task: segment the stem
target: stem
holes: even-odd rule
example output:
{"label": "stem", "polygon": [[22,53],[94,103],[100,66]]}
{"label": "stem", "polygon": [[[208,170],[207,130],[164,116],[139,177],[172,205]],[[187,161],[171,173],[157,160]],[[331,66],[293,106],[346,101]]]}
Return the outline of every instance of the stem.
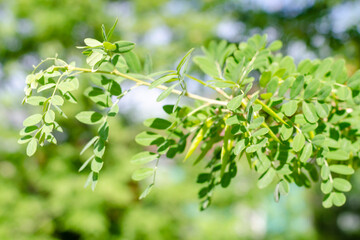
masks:
{"label": "stem", "polygon": [[287,126],[289,126],[281,117],[276,114],[276,112],[275,112],[268,106],[261,101],[257,99],[256,98],[255,103],[261,104],[260,105],[262,106],[262,110],[269,114],[271,116],[278,120],[282,123],[286,125]]}
{"label": "stem", "polygon": [[223,96],[228,99],[230,99],[232,98],[221,89],[210,85],[199,79],[194,77],[187,74],[184,75],[191,79],[198,82],[203,85],[207,87],[209,87],[214,90],[216,91]]}
{"label": "stem", "polygon": [[[150,83],[143,81],[129,75],[122,73],[115,69],[115,70],[110,72],[106,71],[97,70],[95,73],[99,73],[113,75],[122,77],[135,82],[139,85],[151,86],[150,85]],[[204,97],[194,94],[186,92],[184,95],[190,98],[201,101],[206,102],[210,104],[226,106],[228,102],[222,101],[220,101]],[[86,73],[94,73],[94,72],[90,69],[68,66],[69,71],[78,71]],[[170,92],[177,95],[181,95],[182,93],[183,92],[178,90],[174,89]],[[169,88],[168,87],[161,85],[155,87],[162,90],[166,90]]]}
{"label": "stem", "polygon": [[246,67],[243,73],[238,82],[239,84],[240,86],[244,78],[248,75],[250,67],[252,67],[253,64],[259,52],[257,51],[251,60]]}
{"label": "stem", "polygon": [[[271,129],[264,121],[261,125],[263,127],[264,127],[270,131],[268,132],[271,137],[276,141],[280,143],[282,142],[280,140],[276,135]],[[244,98],[241,103],[241,104],[245,110],[245,107],[246,109],[247,103],[248,103],[246,99]],[[257,118],[258,116],[258,115],[255,111],[254,113],[254,118]]]}
{"label": "stem", "polygon": [[202,105],[197,108],[196,108],[190,112],[190,113],[186,115],[186,118],[194,114],[200,110],[204,108],[205,108],[210,105],[210,103],[206,103]]}

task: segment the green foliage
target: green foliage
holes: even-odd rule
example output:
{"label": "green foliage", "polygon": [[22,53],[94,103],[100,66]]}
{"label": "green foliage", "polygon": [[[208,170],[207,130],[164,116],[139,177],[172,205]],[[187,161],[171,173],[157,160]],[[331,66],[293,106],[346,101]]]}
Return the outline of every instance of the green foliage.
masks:
{"label": "green foliage", "polygon": [[[44,70],[39,70],[40,65],[27,77],[24,102],[42,107],[43,112],[25,119],[19,143],[27,143],[27,153],[30,157],[35,153],[38,144],[42,146],[46,142],[57,144],[52,131],[61,131],[55,112],[66,118],[61,108],[65,102],[77,103],[71,92],[80,87],[76,75],[87,72],[95,76],[94,85],[85,91],[84,95],[96,104],[98,111],[86,110],[76,114],[76,119],[85,124],[98,125],[97,135],[86,144],[82,153],[93,146],[93,153],[80,169],[84,169],[89,163],[91,171],[85,186],[91,185],[93,190],[98,182],[109,133],[108,118],[117,115],[117,104],[124,95],[140,85],[163,90],[156,101],[162,101],[171,94],[179,95],[175,105],[164,105],[164,111],[169,115],[168,119],[149,119],[143,124],[154,130],[141,132],[135,139],[138,144],[148,147],[147,151],[135,155],[131,162],[143,166],[134,172],[132,179],[138,181],[152,177],[152,181],[140,197],[148,195],[155,184],[156,174],[161,156],[173,158],[187,150],[183,160],[192,159],[195,165],[202,163],[204,170],[198,175],[197,183],[206,185],[199,190],[200,208],[205,209],[209,206],[215,189],[220,186],[226,189],[236,175],[239,161],[247,160],[248,164],[258,175],[258,188],[264,188],[275,183],[274,197],[276,201],[290,192],[289,184],[294,183],[299,186],[309,187],[320,179],[324,196],[323,207],[342,206],[346,201],[344,193],[351,190],[350,178],[357,166],[360,155],[359,124],[360,78],[358,73],[348,78],[343,61],[330,58],[322,60],[303,60],[297,67],[291,57],[275,53],[281,46],[279,40],[268,45],[266,36],[255,35],[247,41],[236,45],[225,42],[213,42],[202,48],[204,55],[194,57],[194,63],[210,80],[205,82],[186,73],[193,48],[182,58],[175,70],[152,74],[142,74],[145,65],[139,59],[134,51],[134,44],[126,41],[109,42],[114,26],[107,34],[103,26],[103,42],[86,37],[83,53],[90,68],[79,68],[56,58],[43,61],[53,61],[54,65]],[[216,100],[187,92],[187,80],[194,80],[218,93]],[[183,95],[196,100],[196,105],[179,105]],[[123,92],[121,82],[130,80],[136,84]],[[146,164],[154,161],[152,168]]]}

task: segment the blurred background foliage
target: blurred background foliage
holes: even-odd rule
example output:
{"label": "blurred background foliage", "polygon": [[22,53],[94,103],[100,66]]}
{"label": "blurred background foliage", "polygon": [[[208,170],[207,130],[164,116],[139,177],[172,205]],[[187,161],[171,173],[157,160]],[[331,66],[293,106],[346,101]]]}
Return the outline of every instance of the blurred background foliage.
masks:
{"label": "blurred background foliage", "polygon": [[[110,26],[118,16],[119,22],[113,39],[123,39],[136,42],[140,56],[152,55],[155,70],[170,69],[189,48],[207,44],[210,40],[225,39],[231,42],[239,42],[256,33],[267,33],[270,40],[281,39],[284,43],[282,53],[292,55],[297,62],[305,58],[322,58],[333,56],[346,59],[349,75],[360,66],[360,1],[320,0],[137,0],[130,1],[92,0],[0,0],[0,239],[204,239],[360,239],[360,174],[356,173],[352,181],[354,188],[348,195],[348,201],[344,207],[326,210],[321,207],[321,195],[316,186],[305,191],[292,185],[290,195],[276,204],[273,199],[271,187],[261,191],[256,188],[255,182],[256,176],[249,171],[246,163],[240,163],[237,179],[229,188],[217,191],[212,206],[204,212],[198,211],[196,176],[202,166],[195,168],[188,164],[162,159],[156,189],[146,200],[138,201],[137,197],[145,187],[131,181],[130,176],[134,168],[129,162],[132,155],[140,150],[133,140],[135,135],[142,129],[140,122],[145,118],[161,112],[161,106],[153,104],[158,93],[140,92],[128,95],[120,105],[122,115],[112,122],[109,145],[105,158],[106,163],[95,192],[82,188],[88,174],[76,172],[86,157],[78,157],[82,147],[91,137],[92,130],[73,119],[62,121],[66,133],[57,135],[60,146],[47,146],[30,159],[25,157],[23,146],[17,145],[18,131],[25,116],[34,110],[20,105],[26,75],[41,59],[58,54],[61,58],[83,64],[80,52],[74,46],[82,45],[85,37],[101,38],[100,25]],[[82,109],[93,106],[80,92],[76,95],[80,104],[66,106],[65,113],[73,116]]]}

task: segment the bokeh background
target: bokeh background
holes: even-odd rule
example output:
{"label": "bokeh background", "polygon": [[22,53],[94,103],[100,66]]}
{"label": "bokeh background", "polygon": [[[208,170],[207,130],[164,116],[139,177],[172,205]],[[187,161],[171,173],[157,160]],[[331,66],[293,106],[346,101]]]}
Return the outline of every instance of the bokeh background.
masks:
{"label": "bokeh background", "polygon": [[[73,119],[63,119],[61,123],[65,129],[65,133],[58,136],[59,146],[48,146],[42,149],[32,158],[26,158],[24,146],[17,145],[18,132],[22,125],[22,120],[37,109],[21,105],[26,75],[40,60],[58,53],[61,58],[84,65],[84,59],[75,47],[83,44],[84,37],[101,38],[101,23],[109,27],[119,18],[114,38],[136,42],[139,56],[152,55],[155,70],[162,70],[174,67],[176,62],[191,47],[198,47],[214,39],[225,39],[231,42],[239,42],[256,33],[268,34],[269,40],[281,39],[284,43],[282,53],[291,55],[298,62],[305,58],[325,58],[329,56],[346,59],[349,75],[360,66],[360,1],[317,0],[134,0],[130,1],[92,0],[0,0],[0,239],[64,239],[68,240],[87,239],[259,239],[360,239],[360,175],[359,171],[352,177],[353,189],[348,195],[348,202],[341,208],[323,209],[321,205],[322,197],[317,185],[305,190],[292,185],[289,196],[275,204],[272,194],[273,186],[263,190],[256,189],[256,175],[250,172],[246,163],[240,165],[237,178],[229,188],[217,190],[212,206],[204,212],[200,212],[198,206],[196,176],[202,166],[194,168],[190,163],[182,164],[181,159],[173,160],[162,159],[158,173],[157,185],[149,197],[141,201],[136,199],[146,186],[132,181],[130,177],[135,167],[128,162],[131,156],[142,149],[134,143],[134,136],[143,129],[141,122],[148,117],[161,114],[161,105],[155,105],[155,99],[159,92],[143,90],[127,95],[120,104],[121,115],[112,121],[109,145],[99,183],[95,192],[82,188],[88,173],[77,171],[85,159],[78,156],[82,146],[91,138],[93,129],[83,125]],[[91,107],[91,103],[79,91],[76,95],[79,105],[67,105],[64,112],[73,116],[82,109]],[[88,79],[82,78],[85,87]]]}

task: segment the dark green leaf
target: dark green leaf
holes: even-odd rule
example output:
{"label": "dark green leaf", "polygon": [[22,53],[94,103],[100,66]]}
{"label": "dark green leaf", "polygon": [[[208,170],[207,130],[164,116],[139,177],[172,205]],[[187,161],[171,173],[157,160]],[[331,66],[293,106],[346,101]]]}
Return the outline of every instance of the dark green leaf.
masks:
{"label": "dark green leaf", "polygon": [[151,118],[146,120],[145,119],[144,124],[145,126],[156,129],[166,129],[170,127],[172,123],[169,121],[164,119],[158,118]]}

